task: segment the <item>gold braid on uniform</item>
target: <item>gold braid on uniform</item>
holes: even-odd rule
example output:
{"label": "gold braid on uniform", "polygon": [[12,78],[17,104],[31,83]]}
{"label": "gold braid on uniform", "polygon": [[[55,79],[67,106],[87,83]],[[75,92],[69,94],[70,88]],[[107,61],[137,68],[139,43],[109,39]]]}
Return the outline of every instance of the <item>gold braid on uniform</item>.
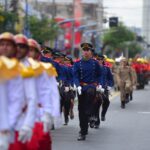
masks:
{"label": "gold braid on uniform", "polygon": [[40,62],[41,64],[42,65],[49,76],[57,76],[57,74],[56,70],[51,63],[48,63]]}
{"label": "gold braid on uniform", "polygon": [[28,60],[31,66],[34,71],[35,75],[34,73],[35,77],[39,76],[44,72],[44,68],[43,67],[40,63],[40,62],[37,61],[32,58],[28,58]]}
{"label": "gold braid on uniform", "polygon": [[19,64],[18,60],[16,59],[10,59],[4,56],[1,56],[0,59],[1,65],[0,69],[0,73],[1,79],[6,80],[8,80],[16,77],[20,75]]}

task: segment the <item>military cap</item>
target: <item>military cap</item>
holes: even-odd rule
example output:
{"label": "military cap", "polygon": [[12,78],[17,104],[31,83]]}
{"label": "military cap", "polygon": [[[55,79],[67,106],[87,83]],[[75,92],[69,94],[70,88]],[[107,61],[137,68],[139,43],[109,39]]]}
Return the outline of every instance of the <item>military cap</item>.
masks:
{"label": "military cap", "polygon": [[53,55],[55,58],[58,57],[64,57],[67,56],[59,51],[53,51]]}
{"label": "military cap", "polygon": [[0,35],[0,42],[2,40],[6,40],[11,41],[15,46],[16,44],[16,42],[13,34],[9,32],[5,32],[1,34]]}
{"label": "military cap", "polygon": [[98,58],[103,60],[105,58],[104,55],[98,54]]}
{"label": "military cap", "polygon": [[67,56],[66,54],[65,59],[67,61],[72,61],[72,57],[71,56]]}
{"label": "military cap", "polygon": [[41,50],[41,48],[39,44],[36,40],[32,39],[28,39],[28,45],[29,47],[33,47],[39,51]]}
{"label": "military cap", "polygon": [[51,51],[53,51],[53,49],[47,46],[45,46],[45,49]]}
{"label": "military cap", "polygon": [[69,61],[73,66],[74,61],[73,63],[73,59],[70,55],[66,55],[65,57],[65,61]]}
{"label": "military cap", "polygon": [[80,45],[83,50],[84,48],[92,50],[93,47],[92,44],[88,43],[83,43]]}
{"label": "military cap", "polygon": [[18,34],[14,36],[15,40],[17,44],[21,44],[28,45],[28,40],[26,36],[22,34]]}
{"label": "military cap", "polygon": [[43,53],[45,54],[49,53],[53,53],[53,49],[49,47],[45,46],[44,45]]}

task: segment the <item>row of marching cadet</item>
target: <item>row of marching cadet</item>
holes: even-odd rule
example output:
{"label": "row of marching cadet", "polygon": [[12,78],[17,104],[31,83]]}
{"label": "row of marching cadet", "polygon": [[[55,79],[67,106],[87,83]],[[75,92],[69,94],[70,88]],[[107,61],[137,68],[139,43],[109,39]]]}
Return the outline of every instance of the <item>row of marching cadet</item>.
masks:
{"label": "row of marching cadet", "polygon": [[[148,83],[149,77],[150,65],[147,60],[142,58],[138,58],[134,60],[129,59],[129,60],[124,57],[120,57],[119,60],[114,61],[113,59],[107,58],[107,56],[96,53],[93,47],[90,43],[83,43],[79,46],[81,47],[82,57],[81,59],[72,61],[73,60],[61,53],[57,53],[57,57],[55,52],[52,48],[47,48],[42,51],[44,58],[43,56],[41,60],[45,62],[51,62],[55,67],[58,73],[57,81],[59,82],[59,88],[61,99],[61,112],[64,112],[64,117],[65,125],[67,125],[69,121],[69,114],[72,120],[74,116],[73,109],[74,100],[77,90],[78,100],[79,116],[80,126],[81,130],[79,132],[79,136],[78,140],[85,140],[88,133],[88,129],[87,124],[92,128],[99,129],[100,125],[100,120],[105,122],[106,118],[106,114],[110,104],[109,97],[110,93],[115,81],[115,89],[120,89],[120,94],[121,108],[125,108],[126,104],[133,99],[133,92],[135,87],[140,88],[141,86],[141,81],[145,84]],[[101,68],[96,68],[92,61],[95,61]],[[99,83],[95,80],[97,73],[100,78]],[[83,116],[85,112],[90,114],[88,117],[88,122],[86,119],[87,115]],[[74,88],[74,81],[80,81],[76,85]],[[74,73],[71,77],[71,73],[69,74],[67,73],[72,71],[72,68]],[[92,90],[96,87],[96,93]],[[101,70],[99,75],[98,70]]]}
{"label": "row of marching cadet", "polygon": [[[10,33],[2,33],[0,36],[0,123],[0,150],[21,150],[19,149],[28,150],[49,150],[52,146],[52,141],[50,133],[51,126],[53,122],[55,128],[61,124],[61,112],[64,112],[64,125],[68,125],[69,119],[74,119],[73,107],[77,89],[74,85],[72,70],[72,66],[73,62],[72,59],[48,47],[42,47],[33,39],[27,39],[24,35],[20,34],[14,36]],[[115,83],[115,89],[122,91],[121,96],[121,107],[125,108],[125,102],[130,96],[132,100],[132,93],[133,91],[132,86],[137,86],[137,88],[142,88],[142,85],[148,84],[148,82],[150,67],[149,62],[142,58],[139,58],[128,62],[127,59],[122,58],[120,62],[104,57],[100,56],[103,62],[105,59],[105,65],[109,67],[112,71]],[[127,83],[125,83],[128,90],[124,90],[124,83],[120,83],[120,81],[128,81],[123,79],[126,71],[130,73],[130,67],[125,66],[132,66],[134,74],[132,79]],[[98,59],[97,56],[93,54],[93,59]],[[80,71],[82,72],[82,67],[80,67]],[[53,58],[51,60],[52,54]]]}
{"label": "row of marching cadet", "polygon": [[49,63],[45,63],[38,61],[41,54],[39,44],[33,39],[27,39],[23,34],[14,35],[10,33],[6,32],[0,35],[0,150],[50,150],[52,143],[50,132],[51,127],[51,123],[55,118],[60,117],[60,100],[58,88],[56,79],[57,73],[54,67]]}

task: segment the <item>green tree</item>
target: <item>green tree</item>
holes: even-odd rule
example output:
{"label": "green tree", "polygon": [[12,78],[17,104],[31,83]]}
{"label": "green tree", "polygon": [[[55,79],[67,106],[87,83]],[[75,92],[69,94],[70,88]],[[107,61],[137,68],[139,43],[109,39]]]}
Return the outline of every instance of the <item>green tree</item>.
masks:
{"label": "green tree", "polygon": [[18,20],[18,15],[16,13],[8,12],[1,10],[0,11],[0,33],[8,31],[9,32],[16,33],[15,29],[15,25]]}
{"label": "green tree", "polygon": [[32,37],[33,38],[39,42],[44,43],[46,41],[53,41],[57,36],[58,27],[55,21],[53,20],[49,20],[48,18],[44,17],[42,19],[38,19],[38,18],[34,16],[30,16],[29,19],[29,26]]}
{"label": "green tree", "polygon": [[122,44],[123,46],[125,42],[127,42],[135,40],[135,34],[127,28],[127,27],[120,23],[118,27],[114,27],[109,29],[106,33],[105,32],[103,38],[103,42],[105,45],[109,45],[109,46],[113,48],[111,49],[118,49],[119,47],[119,50],[121,46],[122,48]]}
{"label": "green tree", "polygon": [[141,53],[143,49],[141,45],[140,44],[136,42],[131,42],[133,43],[129,44],[128,48],[129,54],[129,58],[134,58],[137,54]]}

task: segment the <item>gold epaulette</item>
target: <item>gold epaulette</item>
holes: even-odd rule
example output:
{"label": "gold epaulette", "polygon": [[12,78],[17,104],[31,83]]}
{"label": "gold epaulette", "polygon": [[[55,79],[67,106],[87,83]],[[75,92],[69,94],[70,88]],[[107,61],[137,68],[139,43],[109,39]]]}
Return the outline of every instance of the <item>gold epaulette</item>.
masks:
{"label": "gold epaulette", "polygon": [[2,68],[2,64],[3,66],[1,59],[0,61],[0,69]]}
{"label": "gold epaulette", "polygon": [[32,58],[28,58],[28,60],[31,66],[34,71],[34,76],[36,76],[36,77],[40,75],[44,72],[44,69],[40,62],[37,61]]}
{"label": "gold epaulette", "polygon": [[0,82],[3,81],[7,80],[6,79],[5,75],[7,70],[6,66],[4,65],[1,59],[0,60]]}
{"label": "gold epaulette", "polygon": [[49,76],[57,76],[56,70],[55,69],[51,63],[47,63],[41,62],[41,66],[42,65]]}
{"label": "gold epaulette", "polygon": [[22,63],[20,63],[20,73],[23,79],[24,78],[29,78],[34,77],[35,73],[31,66],[26,66]]}
{"label": "gold epaulette", "polygon": [[1,69],[0,73],[3,79],[4,78],[6,80],[8,80],[16,77],[20,75],[19,66],[19,61],[18,63],[17,59],[10,59],[4,56],[2,56],[0,57],[1,63]]}

